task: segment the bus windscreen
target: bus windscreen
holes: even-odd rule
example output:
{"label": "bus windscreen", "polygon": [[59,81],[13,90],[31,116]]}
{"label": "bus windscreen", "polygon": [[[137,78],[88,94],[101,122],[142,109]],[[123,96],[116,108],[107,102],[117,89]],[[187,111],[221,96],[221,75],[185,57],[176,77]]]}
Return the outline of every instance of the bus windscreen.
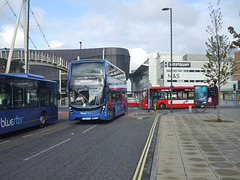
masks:
{"label": "bus windscreen", "polygon": [[70,93],[69,91],[70,99],[70,106],[78,108],[95,108],[104,104],[105,102],[104,82],[102,68],[103,70],[103,63],[95,62],[86,63],[82,62],[83,63],[77,63],[72,65],[72,75],[69,86]]}

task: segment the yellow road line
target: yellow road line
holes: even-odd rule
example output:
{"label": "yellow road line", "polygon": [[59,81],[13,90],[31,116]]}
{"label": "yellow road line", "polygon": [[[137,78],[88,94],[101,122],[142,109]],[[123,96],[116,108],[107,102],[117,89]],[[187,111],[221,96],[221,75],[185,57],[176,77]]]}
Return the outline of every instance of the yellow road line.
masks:
{"label": "yellow road line", "polygon": [[[135,179],[141,180],[142,175],[148,153],[151,143],[155,128],[158,120],[159,114],[155,117],[155,118],[154,122],[152,126],[146,143],[142,153],[137,167],[134,175],[133,180],[137,180]],[[138,179],[137,177],[138,175]]]}

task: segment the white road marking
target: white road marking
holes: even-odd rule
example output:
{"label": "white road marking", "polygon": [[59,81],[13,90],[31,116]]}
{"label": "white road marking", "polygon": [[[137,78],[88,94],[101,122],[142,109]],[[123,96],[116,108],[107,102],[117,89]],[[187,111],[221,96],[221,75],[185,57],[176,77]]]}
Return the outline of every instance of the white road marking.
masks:
{"label": "white road marking", "polygon": [[4,141],[0,143],[0,145],[3,144],[10,142],[9,140],[5,141]]}
{"label": "white road marking", "polygon": [[50,148],[44,150],[36,154],[35,154],[32,156],[25,159],[23,160],[25,161],[29,160],[35,157],[48,151],[52,149],[65,143],[71,140],[71,138],[68,139],[63,141],[55,145],[50,147]]}
{"label": "white road marking", "polygon": [[35,134],[29,134],[27,135],[21,137],[24,138],[34,135]]}
{"label": "white road marking", "polygon": [[45,132],[50,130],[52,129],[45,129],[41,130],[41,132]]}
{"label": "white road marking", "polygon": [[85,133],[97,126],[97,124],[93,126],[82,132],[83,133]]}

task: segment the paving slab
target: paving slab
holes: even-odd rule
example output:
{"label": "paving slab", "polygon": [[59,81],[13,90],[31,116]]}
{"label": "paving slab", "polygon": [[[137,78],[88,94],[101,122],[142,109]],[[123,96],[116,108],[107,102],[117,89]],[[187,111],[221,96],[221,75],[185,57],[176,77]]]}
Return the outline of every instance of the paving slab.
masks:
{"label": "paving slab", "polygon": [[156,174],[155,177],[151,177],[151,179],[163,180],[167,179],[176,180],[233,180],[237,179],[240,180],[240,108],[229,109],[229,108],[221,110],[221,117],[225,120],[230,120],[233,122],[225,123],[216,123],[207,121],[207,120],[216,119],[217,115],[217,110],[212,109],[202,113],[189,113],[182,111],[179,113],[176,112],[172,113],[166,113],[161,116],[158,139],[157,156]]}

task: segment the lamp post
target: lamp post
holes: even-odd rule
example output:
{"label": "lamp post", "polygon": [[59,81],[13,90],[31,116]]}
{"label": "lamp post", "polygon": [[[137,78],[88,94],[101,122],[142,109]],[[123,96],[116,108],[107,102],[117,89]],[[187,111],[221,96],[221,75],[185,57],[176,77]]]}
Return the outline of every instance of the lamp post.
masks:
{"label": "lamp post", "polygon": [[79,49],[79,53],[78,60],[80,60],[81,52],[82,46],[82,42],[79,42],[80,46]]}
{"label": "lamp post", "polygon": [[170,63],[171,69],[171,82],[170,91],[171,89],[170,94],[171,108],[171,114],[172,112],[172,93],[173,87],[172,72],[172,8],[163,8],[162,11],[166,11],[170,10],[170,44],[171,58],[171,65]]}

